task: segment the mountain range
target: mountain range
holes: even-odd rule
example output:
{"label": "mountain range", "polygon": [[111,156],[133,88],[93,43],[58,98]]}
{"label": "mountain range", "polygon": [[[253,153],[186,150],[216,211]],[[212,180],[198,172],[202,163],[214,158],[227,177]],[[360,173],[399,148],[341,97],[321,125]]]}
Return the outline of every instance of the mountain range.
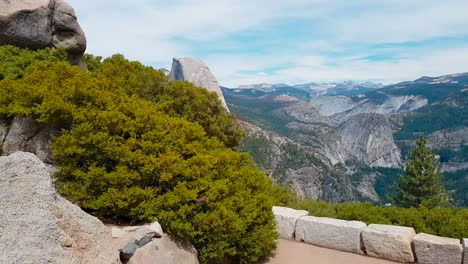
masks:
{"label": "mountain range", "polygon": [[341,83],[312,83],[297,85],[271,84],[246,85],[235,88],[221,88],[229,108],[241,121],[242,126],[248,131],[241,150],[249,152],[264,171],[279,183],[289,185],[300,195],[333,202],[354,201],[371,201],[377,203],[387,203],[386,197],[393,192],[392,186],[399,173],[403,173],[405,162],[416,140],[423,136],[428,137],[430,144],[442,163],[441,170],[445,175],[445,185],[451,192],[457,205],[468,206],[468,73],[423,78],[384,86],[379,83],[361,83],[349,81]]}

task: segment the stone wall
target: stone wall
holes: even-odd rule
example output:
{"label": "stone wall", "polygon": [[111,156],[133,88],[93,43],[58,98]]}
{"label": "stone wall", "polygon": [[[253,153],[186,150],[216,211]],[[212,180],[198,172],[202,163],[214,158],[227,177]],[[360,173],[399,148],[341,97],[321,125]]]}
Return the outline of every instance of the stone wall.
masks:
{"label": "stone wall", "polygon": [[468,264],[468,239],[464,239],[463,243],[457,239],[440,237],[422,233],[417,234],[413,228],[409,227],[373,224],[368,225],[362,222],[310,216],[304,211],[281,207],[273,207],[273,211],[277,224],[277,229],[281,238],[303,242],[317,246],[390,260],[403,263],[440,264]]}

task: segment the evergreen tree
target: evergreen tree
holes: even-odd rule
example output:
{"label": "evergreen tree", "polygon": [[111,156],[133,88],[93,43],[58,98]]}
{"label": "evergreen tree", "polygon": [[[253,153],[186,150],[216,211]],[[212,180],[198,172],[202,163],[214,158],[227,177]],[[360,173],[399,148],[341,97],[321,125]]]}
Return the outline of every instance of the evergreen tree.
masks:
{"label": "evergreen tree", "polygon": [[438,172],[439,171],[440,163],[432,151],[427,145],[427,138],[421,138],[417,143],[411,154],[406,166],[406,175],[399,175],[399,182],[397,186],[397,193],[393,200],[396,205],[403,207],[421,207],[421,206],[429,208],[446,207],[450,205],[450,197],[442,183],[443,175]]}

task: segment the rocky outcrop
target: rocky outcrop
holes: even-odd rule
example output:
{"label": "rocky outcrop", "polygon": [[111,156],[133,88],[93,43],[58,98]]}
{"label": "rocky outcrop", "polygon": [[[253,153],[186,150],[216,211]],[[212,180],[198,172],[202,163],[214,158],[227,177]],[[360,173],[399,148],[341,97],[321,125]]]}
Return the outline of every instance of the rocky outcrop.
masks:
{"label": "rocky outcrop", "polygon": [[366,253],[370,256],[387,259],[403,263],[413,262],[415,259],[413,254],[412,245],[413,238],[416,234],[413,228],[397,226],[374,224],[372,224],[363,230],[362,235],[363,246],[365,247]]}
{"label": "rocky outcrop", "polygon": [[210,92],[215,92],[218,96],[224,108],[229,111],[222,92],[220,87],[216,79],[213,75],[209,69],[207,65],[200,61],[192,58],[174,58],[171,71],[169,75],[169,78],[174,81],[187,81],[192,83],[197,86],[204,88]]}
{"label": "rocky outcrop", "polygon": [[34,119],[27,117],[22,117],[18,116],[9,122],[7,121],[0,122],[0,149],[2,155],[8,155],[20,151],[35,153],[40,160],[50,163],[52,159],[52,152],[50,146],[52,136],[58,136],[60,133],[60,129],[51,125],[41,124],[37,123]]}
{"label": "rocky outcrop", "polygon": [[120,252],[120,257],[123,263],[134,264],[148,264],[152,263],[169,264],[198,264],[197,251],[190,243],[177,241],[170,237],[164,234],[158,222],[152,224],[141,226],[112,227],[113,240],[112,240],[115,250]]}
{"label": "rocky outcrop", "polygon": [[52,48],[64,48],[69,54],[72,63],[78,64],[86,49],[86,40],[85,35],[77,21],[74,9],[67,3],[61,0],[32,0],[20,1],[0,0],[0,45],[12,45],[23,48],[35,49]]}
{"label": "rocky outcrop", "polygon": [[348,221],[336,219],[320,217],[306,216],[300,218],[298,221],[296,231],[296,240],[301,241],[318,246],[355,253],[361,253],[361,231],[367,226],[365,223],[357,221]]}
{"label": "rocky outcrop", "polygon": [[376,181],[379,176],[377,173],[372,173],[370,174],[364,175],[364,176],[361,181],[360,181],[356,187],[356,191],[364,198],[369,200],[373,202],[379,202],[380,198],[378,194],[375,189]]}
{"label": "rocky outcrop", "polygon": [[337,160],[341,162],[354,159],[372,167],[380,167],[397,168],[401,166],[401,154],[394,142],[391,126],[388,120],[384,115],[378,114],[360,114],[352,117],[338,127],[338,131],[339,139],[338,144],[332,147],[337,154],[335,157],[342,158]]}
{"label": "rocky outcrop", "polygon": [[93,264],[118,263],[118,252],[110,246],[112,242],[110,231],[96,218],[87,214],[77,206],[69,202],[57,194],[50,177],[50,169],[34,155],[30,153],[18,152],[6,157],[0,157],[0,243],[1,247],[0,254],[0,263],[77,263],[89,263]]}
{"label": "rocky outcrop", "polygon": [[296,210],[288,208],[282,207],[275,207],[274,206],[272,210],[277,224],[277,230],[281,238],[293,240],[295,237],[295,232],[298,219],[303,216],[307,216],[308,212],[304,210]]}
{"label": "rocky outcrop", "polygon": [[319,153],[315,148],[307,146],[302,146],[288,138],[250,123],[242,121],[238,121],[239,125],[248,133],[240,148],[241,151],[250,152],[257,163],[262,170],[279,184],[286,184],[292,187],[299,196],[335,202],[354,201],[351,183],[348,177],[342,173],[333,171],[334,169],[324,162],[316,162],[328,159]]}
{"label": "rocky outcrop", "polygon": [[418,263],[423,264],[437,264],[441,263],[448,264],[458,264],[462,263],[463,248],[459,239],[446,238],[422,233],[416,235],[413,240],[416,257]]}

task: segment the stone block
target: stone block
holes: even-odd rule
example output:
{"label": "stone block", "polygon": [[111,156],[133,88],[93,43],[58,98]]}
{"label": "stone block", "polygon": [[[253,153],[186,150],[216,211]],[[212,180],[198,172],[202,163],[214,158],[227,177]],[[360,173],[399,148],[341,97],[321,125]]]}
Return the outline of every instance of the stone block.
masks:
{"label": "stone block", "polygon": [[362,237],[363,245],[367,254],[370,256],[391,260],[403,263],[414,262],[415,258],[412,249],[412,244],[413,238],[416,234],[413,228],[407,227],[396,226],[375,224],[371,224],[362,231]]}
{"label": "stone block", "polygon": [[414,246],[417,262],[421,264],[437,264],[441,263],[448,264],[462,264],[462,259],[463,249],[462,245],[458,239],[449,238],[441,237],[422,233],[416,235],[413,239]]}
{"label": "stone block", "polygon": [[306,216],[300,218],[297,223],[296,230],[296,240],[301,241],[318,246],[328,248],[355,253],[362,253],[361,248],[361,231],[367,226],[365,223],[357,221],[348,221],[336,219],[320,217]]}
{"label": "stone block", "polygon": [[277,230],[281,238],[292,240],[294,240],[295,236],[295,230],[297,221],[300,217],[308,215],[308,212],[303,210],[295,210],[290,208],[280,207],[273,207],[273,212],[277,225]]}
{"label": "stone block", "polygon": [[463,252],[464,252],[463,254],[464,258],[463,262],[464,264],[468,264],[468,239],[466,238],[464,239],[463,240]]}

